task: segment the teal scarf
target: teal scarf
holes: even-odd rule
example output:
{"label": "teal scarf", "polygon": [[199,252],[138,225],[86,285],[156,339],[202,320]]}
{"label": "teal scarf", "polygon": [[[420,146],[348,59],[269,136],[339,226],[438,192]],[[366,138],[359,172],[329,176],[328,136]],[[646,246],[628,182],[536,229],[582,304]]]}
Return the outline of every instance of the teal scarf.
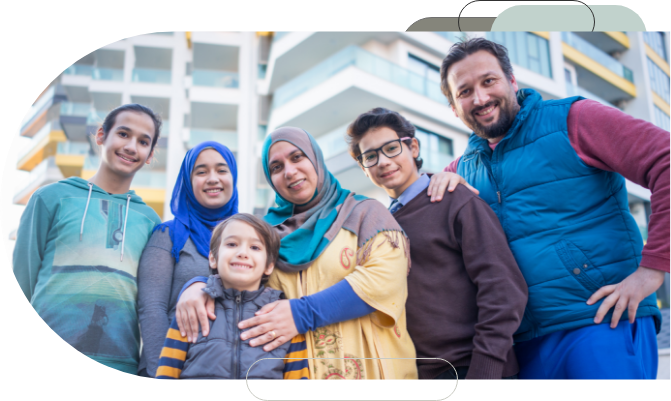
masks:
{"label": "teal scarf", "polygon": [[[283,127],[271,133],[264,143],[262,158],[264,171],[267,180],[276,193],[276,207],[269,210],[264,219],[275,228],[282,237],[277,268],[285,272],[297,272],[307,269],[315,259],[319,257],[342,229],[348,230],[357,236],[357,265],[363,265],[370,254],[373,241],[368,241],[380,232],[385,232],[385,241],[389,241],[393,247],[399,247],[399,242],[404,241],[407,260],[410,264],[408,240],[401,228],[386,208],[377,200],[358,195],[340,187],[339,181],[327,170],[321,150],[313,137],[301,128]],[[271,180],[269,170],[269,152],[272,145],[280,141],[289,142],[302,151],[311,162],[318,176],[317,188],[311,200],[306,205],[299,205],[301,212],[296,212],[296,206],[279,195]]]}

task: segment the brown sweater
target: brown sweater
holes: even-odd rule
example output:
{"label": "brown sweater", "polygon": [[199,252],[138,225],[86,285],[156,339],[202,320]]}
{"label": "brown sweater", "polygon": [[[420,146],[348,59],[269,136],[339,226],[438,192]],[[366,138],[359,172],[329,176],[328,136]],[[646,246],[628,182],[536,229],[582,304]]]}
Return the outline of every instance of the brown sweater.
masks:
{"label": "brown sweater", "polygon": [[[408,279],[408,296],[406,306],[408,330],[416,348],[418,358],[443,358],[455,366],[469,366],[467,379],[498,379],[516,374],[519,370],[513,348],[512,336],[520,324],[527,301],[527,285],[510,250],[504,233],[497,217],[488,205],[464,186],[458,185],[454,192],[446,194],[441,202],[432,203],[424,190],[393,215],[409,237],[412,267]],[[452,367],[442,361],[419,359],[418,366],[420,379],[432,379]]]}

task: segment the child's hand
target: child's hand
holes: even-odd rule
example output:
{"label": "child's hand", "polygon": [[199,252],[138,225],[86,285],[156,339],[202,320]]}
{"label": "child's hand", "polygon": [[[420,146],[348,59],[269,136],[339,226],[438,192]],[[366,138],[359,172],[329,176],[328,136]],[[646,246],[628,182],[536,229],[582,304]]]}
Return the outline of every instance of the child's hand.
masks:
{"label": "child's hand", "polygon": [[190,285],[182,294],[176,306],[176,320],[182,336],[186,336],[189,342],[195,343],[198,337],[199,325],[202,329],[203,337],[209,335],[209,330],[210,326],[208,318],[212,320],[216,319],[214,312],[214,300],[201,290],[207,285],[201,282],[197,282]]}
{"label": "child's hand", "polygon": [[264,306],[257,312],[255,317],[243,321],[238,324],[239,329],[251,328],[240,335],[241,339],[245,340],[249,338],[253,338],[250,342],[250,346],[254,347],[266,344],[264,351],[269,352],[289,341],[298,334],[291,310],[289,300],[279,300]]}

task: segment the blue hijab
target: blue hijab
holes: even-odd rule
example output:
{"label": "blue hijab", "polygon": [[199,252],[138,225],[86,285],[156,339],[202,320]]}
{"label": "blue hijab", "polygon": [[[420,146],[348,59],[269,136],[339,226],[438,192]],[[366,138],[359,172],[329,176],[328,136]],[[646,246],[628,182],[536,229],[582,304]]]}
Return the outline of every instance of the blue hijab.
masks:
{"label": "blue hijab", "polygon": [[[169,234],[173,244],[172,251],[176,264],[179,260],[179,254],[189,237],[194,243],[199,253],[206,258],[209,256],[211,235],[213,228],[220,222],[233,215],[238,213],[237,170],[236,162],[232,152],[225,146],[215,141],[208,141],[199,144],[187,152],[183,161],[172,195],[170,206],[174,219],[156,226],[153,230],[169,228]],[[196,161],[200,153],[207,148],[212,148],[220,153],[228,165],[233,178],[233,193],[228,203],[217,209],[210,209],[203,206],[196,200],[191,183],[191,175]]]}

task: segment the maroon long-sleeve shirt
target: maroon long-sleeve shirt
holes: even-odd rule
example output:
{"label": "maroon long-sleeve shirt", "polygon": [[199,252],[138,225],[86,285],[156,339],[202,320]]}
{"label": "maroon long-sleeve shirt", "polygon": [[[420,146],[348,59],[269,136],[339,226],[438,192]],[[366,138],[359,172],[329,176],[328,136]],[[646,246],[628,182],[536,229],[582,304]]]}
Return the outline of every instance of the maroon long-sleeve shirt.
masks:
{"label": "maroon long-sleeve shirt", "polygon": [[[609,171],[617,172],[629,180],[651,191],[651,213],[648,226],[648,240],[642,252],[641,266],[657,270],[668,272],[670,267],[669,218],[670,182],[669,169],[670,159],[669,132],[641,119],[637,119],[617,109],[587,99],[576,102],[571,106],[567,120],[569,140],[574,149],[583,162],[590,166]],[[444,170],[456,173],[459,157]],[[489,144],[493,149],[497,144]]]}

